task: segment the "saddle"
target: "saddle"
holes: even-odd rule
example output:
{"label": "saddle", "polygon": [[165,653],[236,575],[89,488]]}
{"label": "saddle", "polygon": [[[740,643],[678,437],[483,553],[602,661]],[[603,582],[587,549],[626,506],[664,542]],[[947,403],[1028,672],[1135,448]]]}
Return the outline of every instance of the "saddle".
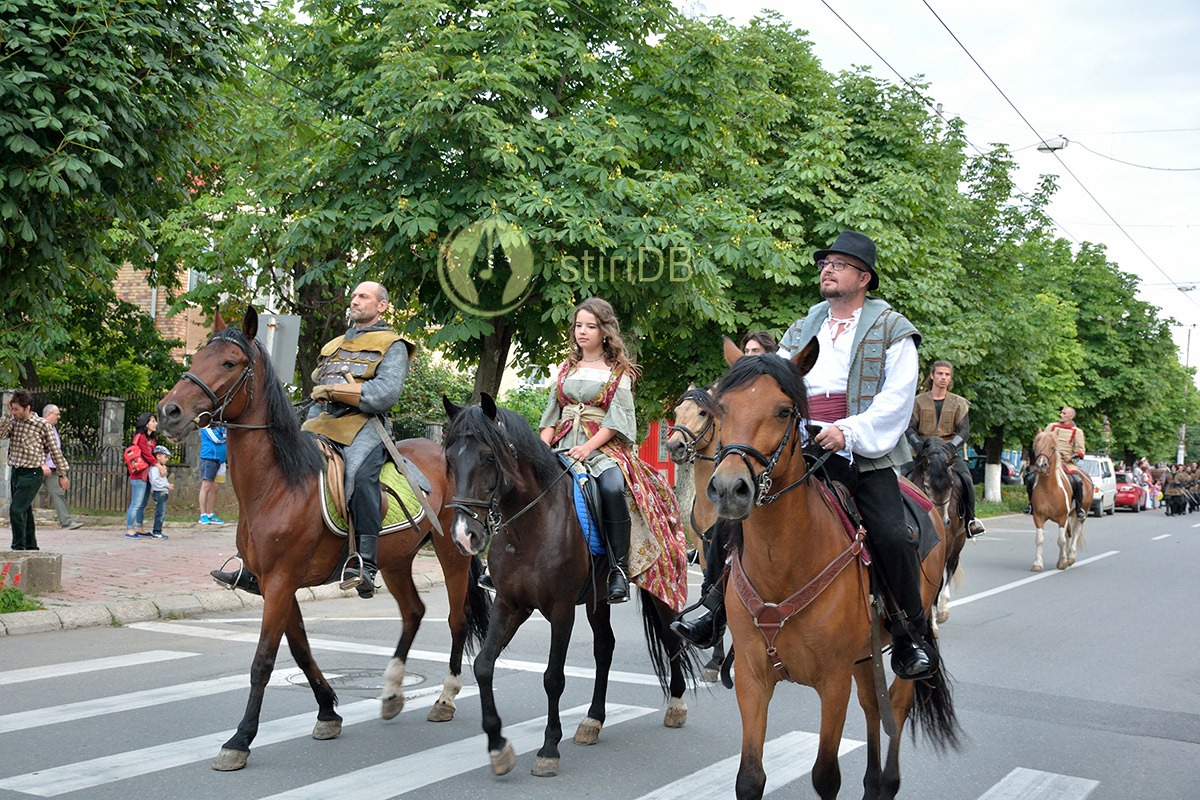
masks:
{"label": "saddle", "polygon": [[[412,461],[405,458],[407,466],[421,483],[418,487],[412,487],[389,457],[380,473],[381,497],[382,535],[414,527],[426,516],[416,496],[415,491],[432,492],[432,485]],[[347,537],[349,532],[345,487],[345,464],[341,446],[322,436],[317,436],[317,443],[326,460],[326,468],[320,475],[320,490],[323,501],[321,506],[325,524],[338,536]]]}
{"label": "saddle", "polygon": [[590,552],[594,556],[606,555],[607,551],[604,538],[599,527],[601,517],[598,487],[587,472],[579,465],[572,466],[570,459],[560,452],[559,457],[565,468],[570,468],[573,487],[574,508]]}

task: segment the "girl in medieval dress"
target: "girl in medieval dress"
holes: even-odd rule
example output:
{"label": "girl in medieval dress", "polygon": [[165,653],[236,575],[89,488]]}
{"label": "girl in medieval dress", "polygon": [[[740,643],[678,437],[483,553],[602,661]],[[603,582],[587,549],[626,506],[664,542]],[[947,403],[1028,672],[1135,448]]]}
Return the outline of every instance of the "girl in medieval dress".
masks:
{"label": "girl in medieval dress", "polygon": [[578,305],[572,318],[570,352],[560,369],[539,427],[542,440],[584,468],[599,488],[603,525],[611,567],[608,588],[608,603],[620,603],[628,600],[630,578],[679,612],[686,598],[686,550],[680,514],[673,492],[635,452],[636,426],[632,388],[638,372],[624,344],[612,305],[600,298],[591,298]]}

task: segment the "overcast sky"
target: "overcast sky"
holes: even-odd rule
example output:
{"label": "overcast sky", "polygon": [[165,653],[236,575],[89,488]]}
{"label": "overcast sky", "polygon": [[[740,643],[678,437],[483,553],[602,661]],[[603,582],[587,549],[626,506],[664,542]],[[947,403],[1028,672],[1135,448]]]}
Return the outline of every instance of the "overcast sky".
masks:
{"label": "overcast sky", "polygon": [[[1141,279],[1140,298],[1159,307],[1179,325],[1173,330],[1181,361],[1188,361],[1188,334],[1191,330],[1190,365],[1200,365],[1200,360],[1200,295],[1200,2],[1188,0],[805,0],[679,0],[684,9],[741,23],[769,8],[808,33],[824,69],[834,72],[865,64],[877,76],[893,82],[923,74],[934,102],[943,104],[943,114],[964,119],[968,139],[982,151],[1001,141],[1013,150],[1020,166],[1018,188],[1031,192],[1040,173],[1059,175],[1059,192],[1049,211],[1065,239],[1106,244],[1110,260]],[[1071,143],[1056,155],[1037,152],[1039,139],[1062,135]],[[1110,158],[1158,169],[1127,167]]]}

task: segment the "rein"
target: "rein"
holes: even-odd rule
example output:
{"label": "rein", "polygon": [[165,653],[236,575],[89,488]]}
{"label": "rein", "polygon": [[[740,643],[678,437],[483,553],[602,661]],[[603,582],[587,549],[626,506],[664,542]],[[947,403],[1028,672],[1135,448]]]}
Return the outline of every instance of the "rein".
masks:
{"label": "rein", "polygon": [[219,398],[204,380],[191,371],[185,372],[182,377],[198,386],[214,406],[213,410],[200,412],[192,421],[198,428],[206,428],[215,424],[237,429],[268,429],[268,425],[252,425],[240,424],[226,420],[224,414],[236,395],[244,388],[246,396],[246,407],[253,401],[253,385],[255,354],[249,345],[244,342],[243,338],[226,332],[233,330],[228,328],[212,336],[207,346],[220,341],[232,343],[238,346],[247,357],[247,364],[238,377],[226,392],[223,398]]}
{"label": "rein", "polygon": [[[459,496],[455,496],[445,505],[464,514],[483,526],[490,538],[496,536],[544,499],[562,477],[571,472],[573,467],[580,462],[576,460],[567,466],[544,488],[542,492],[507,520],[502,519],[499,509],[499,486],[494,490],[491,498],[487,501]],[[486,509],[486,515],[482,517],[472,509]]]}
{"label": "rein", "polygon": [[[668,425],[668,436],[676,430],[683,435],[685,442],[685,463],[693,463],[697,460],[716,461],[715,456],[706,456],[699,452],[702,448],[702,442],[713,435],[715,428],[715,416],[709,412],[705,425],[699,433],[695,433],[685,426],[679,425]],[[676,406],[690,399],[703,409],[711,400],[706,391],[699,389],[691,389],[683,394]]]}

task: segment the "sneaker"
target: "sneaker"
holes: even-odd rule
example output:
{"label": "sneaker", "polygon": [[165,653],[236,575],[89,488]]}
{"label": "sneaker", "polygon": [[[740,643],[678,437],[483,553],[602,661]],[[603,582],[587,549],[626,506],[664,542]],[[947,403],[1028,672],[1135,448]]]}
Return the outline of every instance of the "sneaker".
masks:
{"label": "sneaker", "polygon": [[218,517],[214,514],[209,516],[209,524],[217,525],[221,525],[228,524],[224,520]]}
{"label": "sneaker", "polygon": [[205,525],[214,524],[211,516],[207,514],[201,514],[197,524]]}
{"label": "sneaker", "polygon": [[142,538],[146,535],[138,532],[132,533],[124,533],[124,538],[133,540]]}
{"label": "sneaker", "polygon": [[149,534],[150,538],[157,539],[168,539],[169,536],[161,532],[153,532]]}
{"label": "sneaker", "polygon": [[83,524],[77,521],[74,521],[69,523],[66,527],[69,530],[77,530],[83,527]]}

